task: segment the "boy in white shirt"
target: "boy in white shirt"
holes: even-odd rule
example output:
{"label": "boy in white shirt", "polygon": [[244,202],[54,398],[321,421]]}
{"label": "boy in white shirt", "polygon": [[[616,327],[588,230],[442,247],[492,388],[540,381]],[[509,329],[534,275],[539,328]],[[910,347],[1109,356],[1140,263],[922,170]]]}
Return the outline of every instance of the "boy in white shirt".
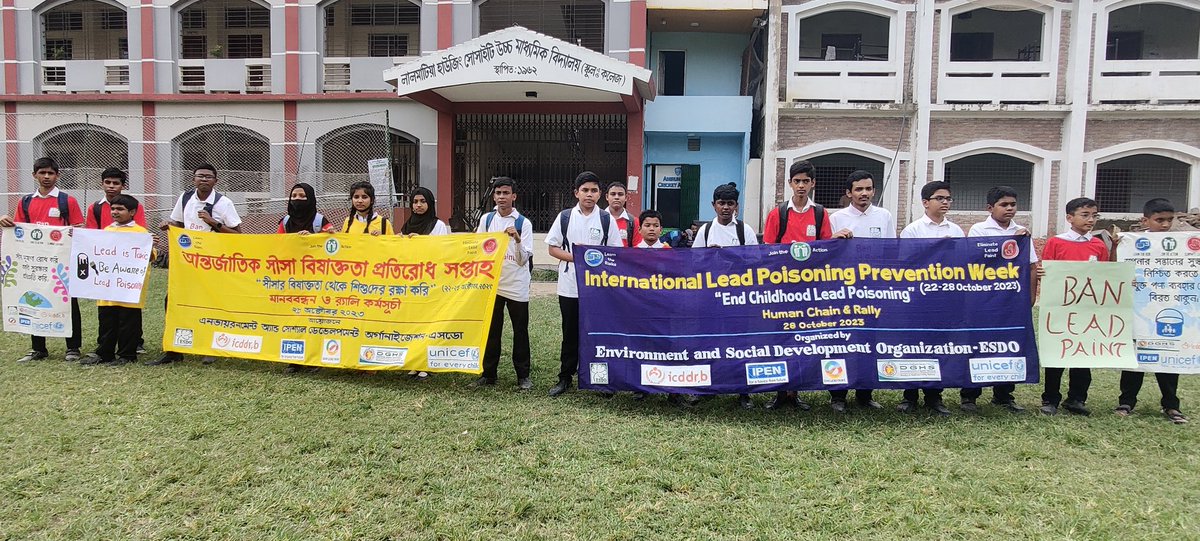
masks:
{"label": "boy in white shirt", "polygon": [[513,206],[516,196],[514,179],[502,176],[493,179],[492,188],[495,210],[482,216],[476,232],[505,232],[510,238],[501,272],[492,320],[483,358],[483,374],[471,386],[495,386],[500,355],[504,310],[506,306],[512,323],[513,333],[512,361],[518,380],[517,386],[519,390],[531,390],[533,386],[530,376],[529,299],[534,230],[531,222],[523,217]]}
{"label": "boy in white shirt", "polygon": [[573,251],[575,245],[601,245],[622,248],[622,241],[616,223],[604,209],[598,209],[596,204],[600,195],[600,178],[592,171],[584,171],[576,177],[574,194],[579,202],[575,207],[562,211],[551,226],[545,241],[549,246],[549,255],[559,260],[558,293],[563,335],[560,351],[560,370],[557,384],[549,390],[550,397],[557,397],[570,389],[578,369],[579,357],[579,302]]}
{"label": "boy in white shirt", "polygon": [[638,220],[640,226],[639,228],[640,240],[635,247],[640,248],[663,249],[670,249],[669,245],[661,241],[662,226],[661,225],[661,215],[658,211],[652,210],[646,210],[641,213]]}

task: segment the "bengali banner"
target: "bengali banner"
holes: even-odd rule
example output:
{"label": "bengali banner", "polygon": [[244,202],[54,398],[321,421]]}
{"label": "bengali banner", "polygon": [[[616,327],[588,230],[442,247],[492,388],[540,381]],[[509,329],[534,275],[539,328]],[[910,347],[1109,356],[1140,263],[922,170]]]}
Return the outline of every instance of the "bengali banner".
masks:
{"label": "bengali banner", "polygon": [[169,302],[163,340],[164,349],[183,353],[222,356],[319,366],[371,370],[406,370],[481,373],[482,350],[486,342],[506,240],[501,233],[418,237],[327,235],[248,235],[170,230],[171,267],[168,290]]}
{"label": "bengali banner", "polygon": [[1132,285],[1133,265],[1129,263],[1083,261],[1044,261],[1045,275],[1040,284],[1038,345],[1043,366],[1059,368],[1110,368],[1133,369],[1136,365],[1131,321],[1133,314]]}
{"label": "bengali banner", "polygon": [[69,337],[72,333],[69,287],[70,277],[73,272],[70,249],[71,228],[20,223],[13,227],[3,228],[3,236],[0,242],[0,270],[5,331],[48,337]]}
{"label": "bengali banner", "polygon": [[1134,264],[1133,292],[1133,335],[1137,360],[1137,371],[1189,374],[1200,373],[1200,231],[1158,233],[1123,233],[1117,249],[1118,260]]}
{"label": "bengali banner", "polygon": [[1031,314],[1027,236],[959,239],[865,239],[689,250],[646,250],[591,247],[574,251],[580,295],[580,387],[593,390],[713,394],[800,390],[967,387],[1038,382],[1038,361]]}

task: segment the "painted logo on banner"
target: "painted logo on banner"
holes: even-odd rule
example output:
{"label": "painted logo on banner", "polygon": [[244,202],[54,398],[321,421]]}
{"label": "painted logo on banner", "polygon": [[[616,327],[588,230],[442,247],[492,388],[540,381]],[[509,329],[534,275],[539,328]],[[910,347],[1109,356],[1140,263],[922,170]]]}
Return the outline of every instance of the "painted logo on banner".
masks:
{"label": "painted logo on banner", "polygon": [[304,340],[282,339],[280,345],[280,359],[285,361],[294,360],[301,361],[305,359],[305,354],[306,344]]}
{"label": "painted logo on banner", "polygon": [[217,350],[239,353],[259,353],[262,349],[262,337],[254,335],[242,335],[223,332],[215,332],[213,336],[211,348]]}
{"label": "painted logo on banner", "polygon": [[822,380],[825,385],[848,385],[848,373],[844,359],[827,359],[821,362],[822,370]]}
{"label": "painted logo on banner", "polygon": [[340,364],[342,359],[342,347],[340,339],[326,339],[323,344],[321,355],[321,363],[335,365]]}
{"label": "painted logo on banner", "polygon": [[1022,357],[998,357],[996,358],[973,358],[969,360],[969,370],[972,383],[1023,382],[1026,378],[1026,359]]}
{"label": "painted logo on banner", "polygon": [[934,359],[923,359],[919,360],[877,360],[878,377],[879,381],[941,381],[941,374],[939,362]]}
{"label": "painted logo on banner", "polygon": [[189,348],[193,347],[194,335],[194,331],[191,329],[180,328],[175,330],[173,341],[173,346],[180,347]]}
{"label": "painted logo on banner", "polygon": [[641,369],[641,384],[646,385],[668,387],[695,387],[708,385],[712,382],[711,369],[710,365],[688,365],[678,366],[642,364]]}
{"label": "painted logo on banner", "polygon": [[594,384],[599,385],[607,385],[609,382],[609,375],[608,364],[604,362],[594,362],[589,364],[590,381]]}
{"label": "painted logo on banner", "polygon": [[478,347],[451,346],[427,346],[427,362],[429,368],[437,368],[461,370],[474,370],[480,368],[480,351]]}
{"label": "painted logo on banner", "polygon": [[748,363],[745,365],[747,385],[757,385],[787,383],[789,382],[787,363],[783,361],[775,362]]}
{"label": "painted logo on banner", "polygon": [[402,348],[379,346],[361,346],[360,350],[359,361],[359,365],[396,366],[402,366],[405,362],[408,352],[408,348]]}

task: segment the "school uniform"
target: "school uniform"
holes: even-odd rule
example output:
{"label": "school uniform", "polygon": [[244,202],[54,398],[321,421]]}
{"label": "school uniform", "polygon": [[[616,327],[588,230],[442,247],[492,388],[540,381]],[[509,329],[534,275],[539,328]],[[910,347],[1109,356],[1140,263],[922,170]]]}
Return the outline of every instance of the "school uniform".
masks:
{"label": "school uniform", "polygon": [[369,219],[363,217],[356,212],[354,212],[352,217],[348,217],[343,221],[342,226],[338,231],[348,233],[371,234],[391,235],[395,234],[394,228],[388,219],[380,216],[376,214],[372,214]]}
{"label": "school uniform", "polygon": [[[961,227],[944,217],[942,222],[934,222],[927,214],[923,214],[920,218],[906,226],[900,234],[900,238],[961,238],[966,236]],[[942,403],[942,388],[926,388],[924,392],[926,406]],[[903,393],[903,401],[915,404],[919,396],[918,389],[905,389]]]}
{"label": "school uniform", "polygon": [[183,203],[184,195],[180,195],[175,204],[169,217],[170,221],[183,223],[185,229],[193,231],[212,231],[213,229],[209,224],[199,218],[198,212],[208,205],[212,205],[211,217],[225,227],[234,228],[240,226],[242,221],[232,200],[223,194],[218,198],[218,191],[212,190],[208,197],[202,200],[194,191],[185,208]]}
{"label": "school uniform", "polygon": [[653,244],[647,244],[645,240],[641,239],[635,246],[637,248],[660,249],[671,249],[670,245],[662,242],[661,238]]}
{"label": "school uniform", "polygon": [[[138,347],[142,336],[142,313],[147,289],[143,287],[139,300],[135,303],[125,303],[101,300],[97,301],[99,328],[98,348],[94,351],[100,362],[114,362],[114,357],[121,362],[128,362],[136,360]],[[132,221],[127,224],[112,223],[103,230],[123,233],[148,233],[147,229]],[[151,269],[147,268],[147,284]]]}
{"label": "school uniform", "polygon": [[[639,223],[637,219],[629,214],[624,208],[619,216],[613,218],[610,212],[610,217],[616,222],[621,238],[624,247],[636,246],[642,240],[640,234]],[[630,235],[630,230],[632,230],[632,237],[627,239]],[[603,211],[608,212],[607,208]]]}
{"label": "school uniform", "polygon": [[[524,219],[519,233],[520,243],[509,237],[504,261],[502,265],[488,338],[485,348],[482,377],[489,382],[494,382],[497,378],[503,328],[504,312],[507,308],[513,331],[512,363],[519,381],[530,377],[531,365],[529,329],[529,294],[531,278],[530,259],[533,254],[534,231],[531,220]],[[503,216],[495,211],[490,224],[481,219],[477,229],[477,233],[505,232],[509,227],[515,227],[520,212],[513,208],[508,216]]]}
{"label": "school uniform", "polygon": [[[831,238],[832,232],[829,213],[825,212],[823,216],[819,238],[816,223],[816,215],[811,197],[802,208],[796,208],[793,198],[789,198],[787,204],[788,219],[787,229],[779,243],[803,242],[814,240],[825,240]],[[780,208],[777,207],[769,211],[764,223],[763,235],[764,243],[775,243],[779,235],[780,218],[779,213]]]}
{"label": "school uniform", "polygon": [[[85,221],[78,202],[73,196],[67,195],[67,216],[63,216],[59,203],[60,189],[54,188],[44,196],[37,191],[32,192],[27,216],[22,205],[18,203],[13,222],[43,225],[66,226],[81,226]],[[66,338],[66,348],[69,355],[72,351],[77,355],[82,346],[82,320],[78,300],[71,297],[71,307],[72,335]],[[44,355],[48,353],[45,336],[31,336],[31,350]]]}
{"label": "school uniform", "polygon": [[[103,230],[114,223],[111,214],[111,207],[107,199],[101,199],[88,207],[88,215],[83,226],[86,228]],[[132,222],[145,228],[146,226],[144,206],[139,204]]]}
{"label": "school uniform", "polygon": [[833,213],[830,217],[832,231],[850,230],[855,238],[896,238],[897,232],[896,222],[892,214],[886,209],[872,204],[864,211],[859,211],[855,206],[849,206]]}
{"label": "school uniform", "polygon": [[[692,248],[708,248],[714,246],[724,247],[744,245],[758,245],[756,234],[752,227],[735,218],[728,224],[722,225],[716,220],[703,224],[698,230]],[[748,409],[753,407],[748,394],[744,393],[739,395],[739,402]],[[738,230],[740,226],[742,233],[742,239],[739,239]]]}
{"label": "school uniform", "polygon": [[[1074,261],[1109,261],[1109,251],[1104,241],[1089,234],[1081,234],[1070,230],[1048,240],[1043,250],[1042,260],[1047,261],[1055,260]],[[1081,407],[1086,401],[1092,377],[1090,368],[1070,368],[1069,375],[1067,401],[1078,403]],[[1044,371],[1044,390],[1042,394],[1043,405],[1057,407],[1062,400],[1061,383],[1065,369],[1046,367]]]}

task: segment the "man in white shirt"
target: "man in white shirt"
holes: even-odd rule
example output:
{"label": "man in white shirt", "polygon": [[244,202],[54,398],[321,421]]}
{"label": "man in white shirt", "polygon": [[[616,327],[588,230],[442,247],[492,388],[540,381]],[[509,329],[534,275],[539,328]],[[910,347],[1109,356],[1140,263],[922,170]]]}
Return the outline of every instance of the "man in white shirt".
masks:
{"label": "man in white shirt", "polygon": [[[906,226],[900,234],[900,238],[961,238],[965,236],[961,228],[946,217],[953,199],[951,195],[950,184],[942,181],[928,182],[922,187],[921,196],[925,212],[922,217]],[[951,415],[950,411],[944,404],[942,398],[942,389],[924,389],[925,406],[942,415]],[[907,412],[916,409],[918,394],[918,389],[905,389],[903,399],[897,406],[898,411]]]}
{"label": "man in white shirt", "polygon": [[549,255],[559,260],[559,274],[557,288],[562,324],[563,337],[560,350],[560,370],[557,384],[549,390],[550,396],[557,397],[570,389],[578,369],[579,357],[579,302],[573,251],[574,245],[602,245],[622,248],[622,241],[615,222],[604,209],[598,209],[596,204],[600,194],[600,179],[594,172],[586,171],[576,176],[574,193],[579,203],[574,208],[564,210],[551,225],[545,241],[549,246]]}
{"label": "man in white shirt", "polygon": [[529,390],[533,388],[530,376],[530,342],[528,329],[529,317],[529,296],[534,232],[532,223],[523,217],[513,206],[516,197],[514,180],[503,176],[493,179],[492,188],[495,210],[482,216],[477,229],[478,233],[503,232],[510,237],[500,276],[492,320],[483,358],[483,374],[472,385],[477,387],[495,385],[497,378],[503,328],[504,310],[506,306],[512,323],[513,333],[512,361],[518,380],[518,390]]}

